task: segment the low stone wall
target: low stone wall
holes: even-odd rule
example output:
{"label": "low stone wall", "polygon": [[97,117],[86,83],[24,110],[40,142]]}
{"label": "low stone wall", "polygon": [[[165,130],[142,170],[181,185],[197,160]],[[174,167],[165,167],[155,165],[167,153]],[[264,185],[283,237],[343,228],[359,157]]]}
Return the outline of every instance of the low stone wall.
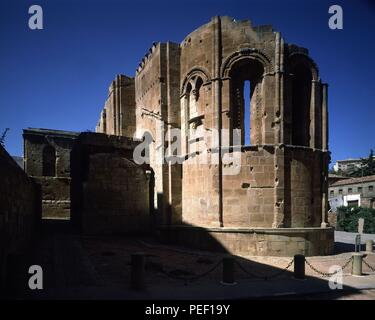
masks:
{"label": "low stone wall", "polygon": [[256,256],[293,256],[296,254],[303,254],[306,256],[315,256],[328,255],[333,253],[334,245],[334,232],[332,228],[284,228],[266,229],[228,228],[205,228],[189,226],[172,226],[160,228],[160,236],[162,241],[175,244],[184,245],[202,250],[225,252],[236,255],[245,256],[253,255]]}
{"label": "low stone wall", "polygon": [[0,240],[0,285],[5,283],[7,269],[6,268],[8,256],[21,254],[25,252],[29,245],[40,217],[40,208],[41,202],[40,189],[33,179],[27,176],[23,170],[19,166],[6,151],[1,145],[0,147]]}

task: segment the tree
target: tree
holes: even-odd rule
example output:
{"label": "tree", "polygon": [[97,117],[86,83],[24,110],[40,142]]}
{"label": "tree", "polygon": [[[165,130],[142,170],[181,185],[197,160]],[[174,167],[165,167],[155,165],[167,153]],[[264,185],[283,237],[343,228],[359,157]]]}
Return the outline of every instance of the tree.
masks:
{"label": "tree", "polygon": [[374,152],[371,148],[369,156],[366,158],[361,158],[361,165],[360,167],[355,169],[351,172],[349,174],[350,176],[355,177],[359,177],[366,176],[375,175],[375,165]]}
{"label": "tree", "polygon": [[371,148],[370,153],[367,159],[362,159],[361,163],[363,171],[363,176],[374,175],[375,175],[375,163],[374,156],[374,152]]}
{"label": "tree", "polygon": [[338,207],[337,210],[338,216],[338,220],[337,225],[339,229],[348,232],[358,232],[358,222],[359,218],[364,218],[364,233],[368,233],[375,234],[375,209],[370,208],[358,207]]}
{"label": "tree", "polygon": [[5,141],[7,133],[10,129],[8,128],[6,128],[1,135],[0,140],[0,145],[3,147],[5,147]]}

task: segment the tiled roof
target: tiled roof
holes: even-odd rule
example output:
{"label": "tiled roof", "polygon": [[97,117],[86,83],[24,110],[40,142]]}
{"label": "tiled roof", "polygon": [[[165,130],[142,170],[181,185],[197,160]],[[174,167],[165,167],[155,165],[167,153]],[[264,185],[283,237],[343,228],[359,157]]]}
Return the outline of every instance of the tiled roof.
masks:
{"label": "tiled roof", "polygon": [[361,177],[351,178],[338,181],[335,182],[330,185],[331,187],[343,185],[355,184],[367,182],[375,181],[375,175],[370,175],[372,176],[367,176]]}

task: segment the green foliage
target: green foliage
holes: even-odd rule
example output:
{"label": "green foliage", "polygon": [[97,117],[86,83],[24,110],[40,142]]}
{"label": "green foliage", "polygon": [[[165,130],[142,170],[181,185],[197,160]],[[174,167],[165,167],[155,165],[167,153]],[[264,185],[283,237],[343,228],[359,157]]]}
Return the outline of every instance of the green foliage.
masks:
{"label": "green foliage", "polygon": [[342,170],[338,170],[337,172],[333,170],[331,170],[333,171],[329,173],[331,173],[339,176],[346,177],[351,177],[351,172],[344,171]]}
{"label": "green foliage", "polygon": [[352,171],[347,173],[349,177],[360,177],[364,176],[375,175],[375,165],[374,152],[371,148],[369,156],[366,158],[361,158],[361,168],[356,168]]}
{"label": "green foliage", "polygon": [[7,133],[10,129],[8,128],[6,128],[2,133],[0,137],[0,145],[3,147],[5,147],[5,141]]}
{"label": "green foliage", "polygon": [[338,220],[337,224],[339,228],[337,229],[349,232],[358,232],[358,219],[363,217],[364,221],[364,233],[370,233],[375,234],[375,209],[370,208],[356,207],[339,207],[337,212],[338,214]]}

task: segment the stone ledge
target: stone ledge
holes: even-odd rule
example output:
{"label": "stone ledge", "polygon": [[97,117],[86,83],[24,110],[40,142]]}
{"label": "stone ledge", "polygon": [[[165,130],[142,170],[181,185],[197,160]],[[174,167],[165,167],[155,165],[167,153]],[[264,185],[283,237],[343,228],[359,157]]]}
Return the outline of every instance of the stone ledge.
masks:
{"label": "stone ledge", "polygon": [[209,228],[180,225],[173,225],[159,228],[161,240],[171,244],[178,244],[203,250],[223,252],[243,256],[293,256],[296,254],[303,254],[306,256],[315,256],[328,255],[333,253],[334,243],[334,232],[333,228],[322,228],[318,227],[300,228],[229,228],[207,227]]}
{"label": "stone ledge", "polygon": [[238,233],[266,233],[270,234],[289,233],[299,233],[314,232],[324,230],[335,230],[331,227],[323,228],[319,227],[315,227],[283,228],[246,228],[238,227],[240,228],[228,227],[202,227],[198,226],[176,225],[169,226],[164,226],[160,229],[177,228],[192,229],[212,232],[233,233],[233,232]]}

